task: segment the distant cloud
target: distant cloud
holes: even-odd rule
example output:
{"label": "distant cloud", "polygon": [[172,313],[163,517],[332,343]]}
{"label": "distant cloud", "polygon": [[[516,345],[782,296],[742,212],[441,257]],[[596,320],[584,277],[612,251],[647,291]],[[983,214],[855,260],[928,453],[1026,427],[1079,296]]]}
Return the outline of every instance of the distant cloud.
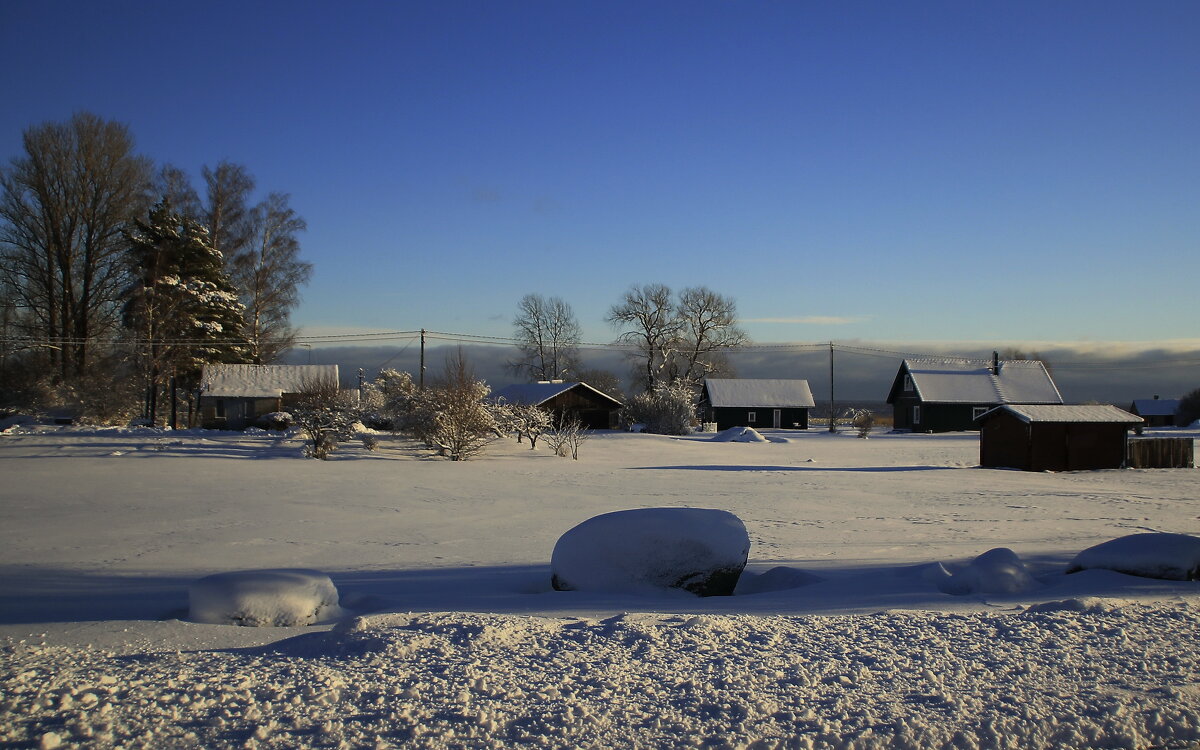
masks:
{"label": "distant cloud", "polygon": [[820,316],[801,316],[799,317],[774,317],[742,319],[738,322],[745,323],[770,324],[794,324],[817,325],[845,325],[869,321],[869,317]]}

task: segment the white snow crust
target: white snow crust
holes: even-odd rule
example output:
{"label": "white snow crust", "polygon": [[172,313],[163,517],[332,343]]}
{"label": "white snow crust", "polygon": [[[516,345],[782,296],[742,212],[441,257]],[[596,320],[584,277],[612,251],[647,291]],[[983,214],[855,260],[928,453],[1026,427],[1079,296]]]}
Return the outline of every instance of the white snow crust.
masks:
{"label": "white snow crust", "polygon": [[715,442],[731,442],[762,443],[771,442],[754,428],[742,426],[737,426],[721,431],[709,439]]}
{"label": "white snow crust", "polygon": [[1200,577],[1200,537],[1173,533],[1144,533],[1124,536],[1089,548],[1079,553],[1070,564],[1069,570],[1104,569],[1116,571],[1131,575],[1173,580],[1190,580]]}
{"label": "white snow crust", "polygon": [[746,563],[750,542],[744,523],[729,511],[695,508],[644,508],[611,512],[587,520],[565,532],[554,546],[550,572],[561,588],[574,591],[635,592],[688,588],[698,583],[697,575],[719,571],[740,571]]}
{"label": "white snow crust", "polygon": [[196,581],[189,589],[189,619],[199,623],[239,625],[257,627],[284,627],[309,625],[340,614],[337,589],[326,574],[311,570],[297,569],[274,569],[268,570],[234,571],[210,575]]}
{"label": "white snow crust", "polygon": [[[443,462],[404,438],[381,434],[375,452],[346,442],[333,462],[302,460],[297,436],[179,430],[54,428],[26,424],[0,438],[0,599],[0,744],[13,747],[410,748],[602,747],[971,748],[1188,748],[1200,744],[1200,582],[1152,579],[1099,568],[1065,574],[1080,552],[1142,530],[1198,537],[1194,469],[1038,473],[980,469],[977,434],[881,434],[866,442],[849,433],[761,431],[771,442],[750,448],[656,435],[597,432],[573,462],[510,440],[497,441],[475,462]],[[699,598],[679,591],[561,592],[550,588],[552,548],[565,530],[617,509],[721,508],[745,522],[751,555],[735,596]],[[211,572],[295,569],[326,572],[345,611],[336,621],[296,627],[237,627],[189,621],[189,587]],[[1125,562],[1155,546],[1140,542],[1115,556]],[[948,581],[973,584],[947,594]]]}

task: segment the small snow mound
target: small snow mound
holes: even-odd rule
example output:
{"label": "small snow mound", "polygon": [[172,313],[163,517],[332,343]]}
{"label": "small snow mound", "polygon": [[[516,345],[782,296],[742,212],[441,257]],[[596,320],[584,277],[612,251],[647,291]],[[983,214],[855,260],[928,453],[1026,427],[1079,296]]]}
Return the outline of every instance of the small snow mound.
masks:
{"label": "small snow mound", "polygon": [[189,590],[190,619],[196,622],[212,624],[229,624],[256,627],[286,627],[308,625],[339,616],[338,592],[328,576],[317,571],[302,569],[271,569],[227,572],[205,577],[193,583]]}
{"label": "small snow mound", "polygon": [[1141,577],[1170,580],[1195,580],[1200,578],[1200,537],[1174,533],[1140,533],[1117,538],[1081,551],[1068,566],[1067,574],[1089,569],[1104,569]]}
{"label": "small snow mound", "polygon": [[770,441],[754,429],[747,427],[733,427],[718,433],[711,439],[716,442],[744,442],[763,443]]}
{"label": "small snow mound", "polygon": [[754,594],[788,590],[823,581],[825,579],[797,568],[785,566],[776,566],[760,574],[756,574],[743,572],[734,594],[741,595]]}
{"label": "small snow mound", "polygon": [[995,548],[980,555],[962,570],[937,583],[939,590],[950,595],[987,594],[1016,594],[1033,590],[1040,585],[1028,571],[1016,553],[1007,548]]}
{"label": "small snow mound", "polygon": [[1082,597],[1046,602],[1032,605],[1024,611],[1031,614],[1061,612],[1074,612],[1090,614],[1103,614],[1113,612],[1130,603],[1126,600],[1095,597]]}
{"label": "small snow mound", "polygon": [[552,585],[557,590],[575,590],[621,592],[645,592],[667,588],[679,588],[701,596],[731,595],[747,560],[750,543],[745,525],[733,514],[723,510],[690,508],[648,508],[612,512],[591,518],[568,530],[557,542],[552,553]]}

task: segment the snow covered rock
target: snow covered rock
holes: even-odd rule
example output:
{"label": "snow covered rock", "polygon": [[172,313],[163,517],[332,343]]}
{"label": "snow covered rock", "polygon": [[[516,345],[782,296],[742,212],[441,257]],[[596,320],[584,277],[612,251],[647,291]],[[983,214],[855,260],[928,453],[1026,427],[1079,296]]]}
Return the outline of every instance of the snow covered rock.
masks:
{"label": "snow covered rock", "polygon": [[944,593],[955,595],[963,595],[984,593],[989,594],[1017,594],[1035,589],[1040,585],[1028,571],[1018,556],[1009,548],[995,548],[980,555],[963,569],[938,583],[939,589]]}
{"label": "snow covered rock", "polygon": [[731,595],[746,564],[750,543],[745,526],[734,514],[722,510],[687,508],[651,508],[611,512],[586,520],[563,534],[555,545],[551,565],[553,587],[557,590],[571,590],[632,592],[668,588],[680,588],[700,596]]}
{"label": "snow covered rock", "polygon": [[1089,569],[1105,569],[1141,577],[1170,580],[1200,580],[1200,537],[1173,533],[1140,533],[1117,538],[1081,551],[1068,566],[1067,574]]}
{"label": "snow covered rock", "polygon": [[301,569],[270,569],[228,572],[212,575],[195,581],[189,589],[190,619],[196,622],[214,624],[229,624],[257,627],[282,627],[307,625],[340,615],[338,592],[328,576],[317,571]]}
{"label": "snow covered rock", "polygon": [[740,578],[735,592],[739,595],[765,593],[792,589],[820,582],[824,579],[816,575],[797,568],[786,566],[776,566],[760,574],[744,573]]}
{"label": "snow covered rock", "polygon": [[714,442],[751,442],[762,443],[769,442],[763,435],[752,428],[746,427],[732,427],[716,434],[712,439]]}

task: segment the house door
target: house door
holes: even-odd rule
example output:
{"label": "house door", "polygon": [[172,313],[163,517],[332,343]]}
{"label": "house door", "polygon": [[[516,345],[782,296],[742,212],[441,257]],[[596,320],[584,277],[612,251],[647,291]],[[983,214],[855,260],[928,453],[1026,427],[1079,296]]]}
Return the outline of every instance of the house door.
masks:
{"label": "house door", "polygon": [[773,409],[773,428],[779,428],[782,426],[781,421],[781,409]]}

